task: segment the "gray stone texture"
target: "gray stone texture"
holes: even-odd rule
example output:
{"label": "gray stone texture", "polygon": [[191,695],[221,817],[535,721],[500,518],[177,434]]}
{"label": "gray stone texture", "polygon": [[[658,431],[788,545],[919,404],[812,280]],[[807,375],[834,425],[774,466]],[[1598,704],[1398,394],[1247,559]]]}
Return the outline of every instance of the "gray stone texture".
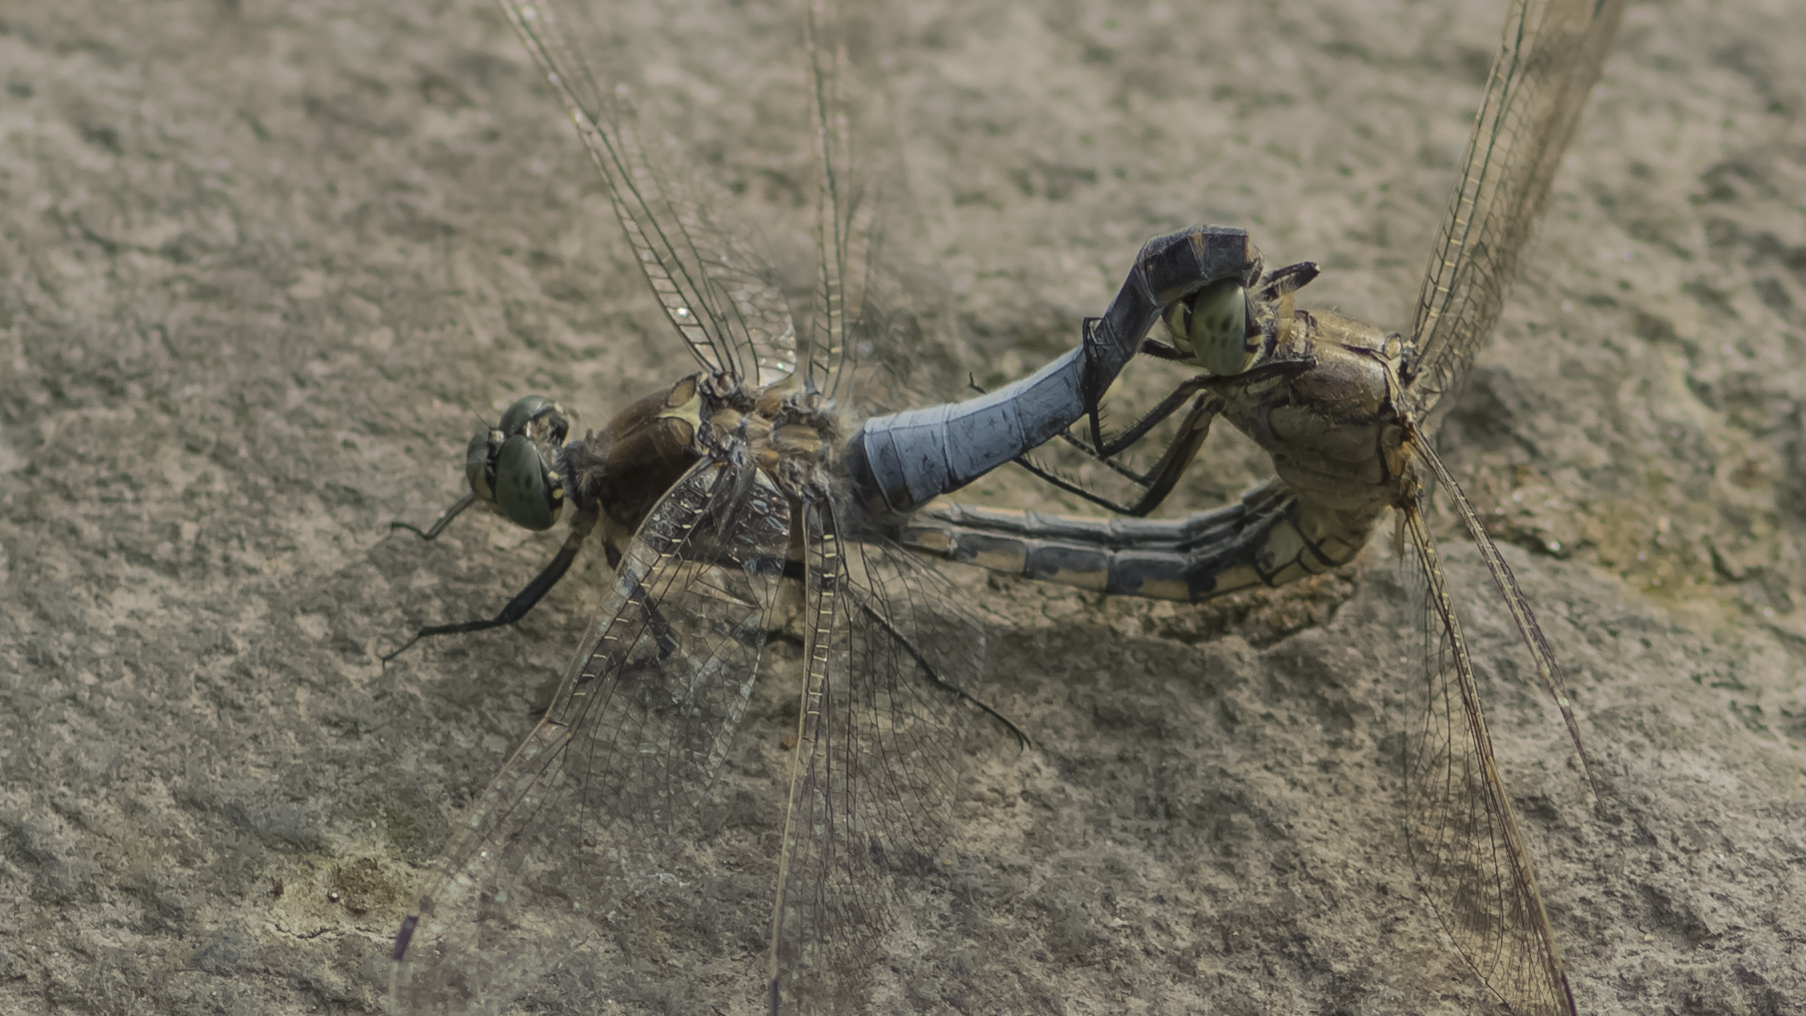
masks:
{"label": "gray stone texture", "polygon": [[[107,4],[76,0],[0,7],[0,1013],[343,1013],[380,1011],[387,946],[425,863],[534,719],[607,575],[595,554],[516,630],[424,645],[385,669],[376,660],[416,625],[490,614],[551,555],[556,542],[472,516],[430,547],[385,529],[398,516],[422,523],[459,492],[462,449],[477,420],[531,390],[557,394],[589,424],[691,368],[640,281],[577,142],[496,9],[483,3],[208,0]],[[1791,0],[1634,2],[1558,179],[1540,245],[1442,439],[1567,666],[1604,793],[1596,809],[1471,548],[1444,516],[1444,557],[1468,621],[1493,732],[1583,1013],[1766,1014],[1806,1011],[1806,615],[1799,606],[1806,489],[1806,21]],[[950,569],[992,614],[990,701],[1036,741],[975,763],[942,872],[906,901],[878,1011],[1369,1014],[1487,1010],[1414,890],[1395,805],[1408,627],[1393,550],[1380,539],[1346,576],[1202,608],[1119,601]],[[1273,264],[1314,258],[1325,270],[1299,300],[1404,328],[1501,21],[1498,2],[980,3],[918,0],[875,33],[918,214],[902,259],[933,266],[951,339],[923,351],[969,365],[987,387],[1024,375],[1077,342],[1079,318],[1102,311],[1144,239],[1200,220],[1247,228]],[[737,190],[793,263],[811,184],[792,23],[780,7],[673,0],[619,13],[653,90],[703,152],[702,172]],[[609,1011],[756,1012],[760,927],[726,927],[662,999],[620,1000]],[[751,823],[773,826],[787,705],[777,676],[749,714],[730,773]],[[1264,473],[1248,443],[1219,433],[1172,502],[1174,512],[1221,504]],[[1009,472],[970,491],[988,503],[1078,508]],[[1157,391],[1155,371],[1125,381],[1127,400]]]}

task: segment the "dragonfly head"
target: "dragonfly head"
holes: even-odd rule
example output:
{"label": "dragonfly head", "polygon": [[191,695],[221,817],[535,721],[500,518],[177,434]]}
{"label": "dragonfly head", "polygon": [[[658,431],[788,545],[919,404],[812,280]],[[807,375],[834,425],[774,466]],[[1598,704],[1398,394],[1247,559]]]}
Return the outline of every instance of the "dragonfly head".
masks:
{"label": "dragonfly head", "polygon": [[543,396],[531,395],[517,400],[504,412],[497,426],[477,432],[467,448],[466,473],[471,489],[477,499],[512,522],[530,530],[543,531],[557,523],[566,492],[557,467],[557,454],[570,428],[561,408]]}
{"label": "dragonfly head", "polygon": [[1248,341],[1253,316],[1249,312],[1247,291],[1238,278],[1224,278],[1211,283],[1170,305],[1163,317],[1168,334],[1177,349],[1190,357],[1185,362],[1201,367],[1213,375],[1225,376],[1238,374],[1246,370],[1255,355]]}

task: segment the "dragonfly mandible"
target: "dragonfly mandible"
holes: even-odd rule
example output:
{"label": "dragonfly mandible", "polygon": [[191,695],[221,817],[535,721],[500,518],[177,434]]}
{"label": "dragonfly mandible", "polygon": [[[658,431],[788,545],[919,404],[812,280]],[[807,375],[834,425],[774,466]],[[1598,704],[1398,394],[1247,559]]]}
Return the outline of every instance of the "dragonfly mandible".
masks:
{"label": "dragonfly mandible", "polygon": [[767,638],[799,585],[802,649],[794,742],[781,807],[758,996],[772,1013],[858,1010],[902,874],[936,852],[961,763],[968,719],[990,711],[978,699],[984,636],[974,614],[930,565],[882,536],[916,506],[1014,458],[1077,421],[1171,304],[1223,278],[1249,285],[1259,261],[1241,230],[1198,227],[1148,242],[1109,311],[1087,323],[1082,344],[1028,379],[981,398],[853,422],[870,359],[890,368],[875,248],[883,229],[876,191],[854,175],[851,70],[838,19],[818,3],[806,9],[803,34],[815,167],[814,302],[802,340],[776,276],[746,233],[716,215],[646,139],[624,88],[583,60],[600,35],[581,9],[531,0],[501,0],[505,12],[577,127],[650,288],[701,370],[627,407],[603,430],[573,439],[564,412],[546,396],[526,396],[471,439],[465,463],[471,491],[421,537],[434,538],[462,509],[477,503],[530,530],[548,530],[568,510],[571,531],[554,560],[493,618],[424,628],[413,639],[513,625],[557,582],[592,535],[604,544],[615,578],[545,714],[457,829],[393,946],[392,994],[400,1012],[492,1011],[566,990],[616,996],[686,990],[684,971],[648,972],[669,941],[710,920],[703,802],[749,704]]}
{"label": "dragonfly mandible", "polygon": [[[1198,451],[1213,420],[1221,416],[1268,452],[1277,475],[1226,507],[1173,521],[1079,518],[938,502],[916,516],[903,539],[917,549],[1015,574],[1119,594],[1195,602],[1249,588],[1278,586],[1351,563],[1389,513],[1421,607],[1417,721],[1406,740],[1406,841],[1428,898],[1455,944],[1490,990],[1520,1015],[1573,1016],[1575,1004],[1512,806],[1495,763],[1470,659],[1426,517],[1430,493],[1438,485],[1473,540],[1548,692],[1555,698],[1584,766],[1585,757],[1564,676],[1514,576],[1433,445],[1436,431],[1475,356],[1492,331],[1546,205],[1550,186],[1622,13],[1622,0],[1513,0],[1448,215],[1431,255],[1409,334],[1391,333],[1337,314],[1296,308],[1296,293],[1318,274],[1308,261],[1269,271],[1252,287],[1221,279],[1169,308],[1165,341],[1145,341],[1142,352],[1200,369],[1126,431],[1106,441],[1093,400],[1089,435],[1067,438],[1128,477],[1142,493],[1123,505],[1026,462],[1041,478],[1128,516],[1146,515],[1161,503]],[[1114,458],[1189,403],[1176,434],[1149,471],[1130,470]]]}

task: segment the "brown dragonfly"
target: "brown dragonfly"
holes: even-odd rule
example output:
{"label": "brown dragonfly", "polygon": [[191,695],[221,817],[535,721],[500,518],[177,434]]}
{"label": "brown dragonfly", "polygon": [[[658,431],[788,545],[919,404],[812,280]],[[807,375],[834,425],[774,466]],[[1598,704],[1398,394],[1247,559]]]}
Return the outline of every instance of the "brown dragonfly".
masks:
{"label": "brown dragonfly", "polygon": [[[1623,10],[1622,0],[1519,0],[1511,4],[1446,222],[1434,246],[1409,334],[1391,333],[1333,313],[1298,309],[1294,294],[1318,274],[1310,262],[1266,272],[1252,287],[1222,279],[1169,309],[1165,342],[1145,341],[1141,352],[1201,369],[1127,431],[1105,441],[1094,402],[1089,435],[1067,437],[1136,483],[1141,496],[1124,505],[1025,462],[1046,480],[1128,516],[1142,516],[1161,503],[1196,454],[1213,420],[1222,417],[1269,452],[1277,475],[1229,506],[1176,521],[1078,518],[938,502],[917,515],[904,540],[918,549],[1003,571],[1118,594],[1198,601],[1252,587],[1277,586],[1352,562],[1387,513],[1394,515],[1396,544],[1409,563],[1422,630],[1416,691],[1424,702],[1406,742],[1406,838],[1415,868],[1444,928],[1490,990],[1518,1014],[1571,1016],[1576,1008],[1509,797],[1498,772],[1467,649],[1426,518],[1431,490],[1439,484],[1476,546],[1585,763],[1565,679],[1523,593],[1473,508],[1434,449],[1434,436],[1477,352],[1490,335],[1546,205],[1550,187]],[[1151,469],[1137,472],[1115,458],[1189,403],[1175,436]]]}

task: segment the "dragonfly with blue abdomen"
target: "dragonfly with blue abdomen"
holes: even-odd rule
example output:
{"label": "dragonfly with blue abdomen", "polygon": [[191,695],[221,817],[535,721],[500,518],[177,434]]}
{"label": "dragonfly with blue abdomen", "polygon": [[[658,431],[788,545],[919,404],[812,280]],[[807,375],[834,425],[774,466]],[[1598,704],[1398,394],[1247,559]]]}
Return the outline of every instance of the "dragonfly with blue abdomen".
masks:
{"label": "dragonfly with blue abdomen", "polygon": [[744,230],[718,218],[633,113],[622,86],[583,59],[606,51],[606,36],[574,5],[502,0],[504,10],[576,125],[652,293],[701,370],[624,409],[606,428],[575,439],[559,405],[538,394],[521,399],[471,439],[465,461],[470,491],[423,537],[434,538],[459,511],[476,503],[532,531],[570,515],[570,533],[554,560],[493,618],[422,628],[414,639],[514,625],[557,583],[592,536],[604,543],[615,578],[545,714],[459,826],[394,941],[392,991],[400,1012],[499,1011],[521,1003],[569,1010],[585,997],[682,997],[694,987],[687,968],[666,966],[670,943],[718,923],[705,814],[709,792],[749,706],[767,638],[799,585],[801,648],[788,779],[768,803],[783,820],[772,851],[761,959],[743,965],[748,992],[773,1013],[860,1010],[902,878],[932,856],[947,832],[946,810],[967,754],[963,739],[982,675],[983,631],[950,583],[883,535],[917,505],[1017,456],[1075,422],[1171,304],[1222,278],[1249,284],[1258,261],[1241,230],[1198,227],[1148,242],[1109,311],[1088,323],[1081,346],[1028,379],[979,399],[854,422],[872,384],[908,358],[884,323],[886,282],[872,254],[884,227],[871,175],[855,175],[852,73],[839,19],[810,5],[802,32],[816,176],[813,305],[801,340],[776,275]]}
{"label": "dragonfly with blue abdomen", "polygon": [[[1246,589],[1277,586],[1350,564],[1388,513],[1395,519],[1395,542],[1410,566],[1422,636],[1412,688],[1422,701],[1405,744],[1406,841],[1427,895],[1452,939],[1488,987],[1518,1014],[1571,1016],[1576,1008],[1512,806],[1494,760],[1470,659],[1426,517],[1430,492],[1439,485],[1476,547],[1547,691],[1554,697],[1585,763],[1565,678],[1510,569],[1433,445],[1436,430],[1481,345],[1489,338],[1548,199],[1550,185],[1622,13],[1622,0],[1513,0],[1447,218],[1432,253],[1409,334],[1391,333],[1335,313],[1297,309],[1295,293],[1318,274],[1309,262],[1278,268],[1251,287],[1226,278],[1210,284],[1168,309],[1164,341],[1144,342],[1143,352],[1200,369],[1126,432],[1105,441],[1093,399],[1090,434],[1067,438],[1135,482],[1140,496],[1123,504],[1029,464],[1044,479],[1128,516],[1144,516],[1162,502],[1198,451],[1213,420],[1220,416],[1270,455],[1276,476],[1224,508],[1173,521],[1079,518],[938,502],[913,518],[903,540],[920,550],[1006,572],[1118,594],[1196,602]],[[1150,470],[1130,469],[1115,458],[1189,403],[1178,430]]]}

